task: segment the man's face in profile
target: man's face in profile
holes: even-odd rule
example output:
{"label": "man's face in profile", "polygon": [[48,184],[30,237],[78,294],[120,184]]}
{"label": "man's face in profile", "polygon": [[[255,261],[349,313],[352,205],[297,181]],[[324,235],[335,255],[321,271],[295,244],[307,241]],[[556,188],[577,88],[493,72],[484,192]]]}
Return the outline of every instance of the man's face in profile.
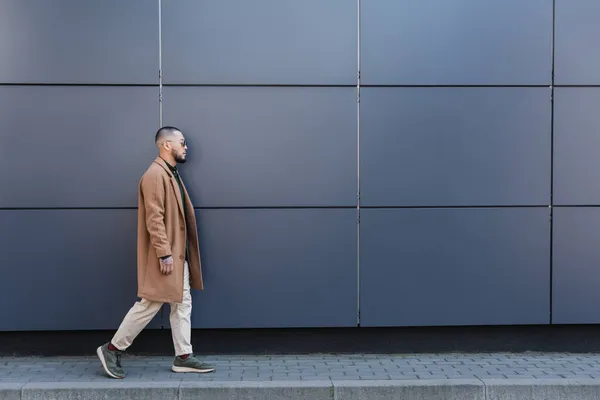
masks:
{"label": "man's face in profile", "polygon": [[169,140],[172,144],[171,154],[177,163],[185,163],[187,158],[187,144],[185,138],[181,132],[175,132],[173,139]]}

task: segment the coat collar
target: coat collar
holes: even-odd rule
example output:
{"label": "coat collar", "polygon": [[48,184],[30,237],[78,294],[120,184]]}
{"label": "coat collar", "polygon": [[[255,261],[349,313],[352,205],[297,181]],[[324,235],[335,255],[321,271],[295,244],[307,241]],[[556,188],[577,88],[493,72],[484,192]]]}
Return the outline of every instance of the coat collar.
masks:
{"label": "coat collar", "polygon": [[159,156],[157,156],[153,162],[154,162],[161,166],[168,174],[170,178],[173,178],[173,175],[171,170],[165,161]]}

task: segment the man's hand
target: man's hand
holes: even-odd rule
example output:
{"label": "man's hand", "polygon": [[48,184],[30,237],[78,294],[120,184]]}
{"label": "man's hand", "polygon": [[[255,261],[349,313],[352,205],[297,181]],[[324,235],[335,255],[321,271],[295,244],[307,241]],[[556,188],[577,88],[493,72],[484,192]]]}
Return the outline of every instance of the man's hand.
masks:
{"label": "man's hand", "polygon": [[173,269],[173,260],[172,255],[168,257],[163,259],[159,259],[161,273],[165,275],[169,275],[172,273]]}

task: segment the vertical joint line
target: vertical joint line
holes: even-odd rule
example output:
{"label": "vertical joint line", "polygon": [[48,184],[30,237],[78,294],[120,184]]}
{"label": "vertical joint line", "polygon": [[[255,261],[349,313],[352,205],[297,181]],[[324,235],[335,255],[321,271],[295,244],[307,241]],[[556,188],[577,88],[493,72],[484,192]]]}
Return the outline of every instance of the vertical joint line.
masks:
{"label": "vertical joint line", "polygon": [[163,106],[162,83],[163,76],[162,65],[162,4],[161,0],[158,0],[158,55],[159,69],[158,73],[159,83],[159,93],[158,97],[159,101],[159,127],[162,127],[163,123]]}
{"label": "vertical joint line", "polygon": [[360,26],[361,17],[360,14],[361,5],[360,0],[356,0],[357,12],[357,73],[356,77],[357,105],[357,138],[356,136],[357,144],[357,196],[356,200],[357,226],[356,225],[357,233],[356,242],[357,248],[356,252],[357,260],[356,270],[357,272],[357,285],[356,289],[357,293],[357,326],[360,327],[361,320],[360,316],[361,312],[360,307],[360,199],[360,119],[360,93],[361,71],[361,56],[360,52],[361,44],[360,35],[361,37]]}
{"label": "vertical joint line", "polygon": [[552,32],[551,55],[551,76],[550,97],[551,117],[550,144],[550,200],[549,213],[550,233],[549,237],[550,245],[550,251],[549,294],[549,323],[553,324],[553,227],[554,223],[553,219],[554,181],[554,127],[555,79],[555,32],[556,10],[556,0],[552,0]]}
{"label": "vertical joint line", "polygon": [[[158,0],[158,64],[159,92],[158,96],[159,102],[158,106],[159,120],[159,128],[162,127],[162,105],[163,101],[162,96],[162,38],[162,5],[161,0]],[[165,330],[165,322],[164,307],[161,307],[160,316],[161,330]]]}

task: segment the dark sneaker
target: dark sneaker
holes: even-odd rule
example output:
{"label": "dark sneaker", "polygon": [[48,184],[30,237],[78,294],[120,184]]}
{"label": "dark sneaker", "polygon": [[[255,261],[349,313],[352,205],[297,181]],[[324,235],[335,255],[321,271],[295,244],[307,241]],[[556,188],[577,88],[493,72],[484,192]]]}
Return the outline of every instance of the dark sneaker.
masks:
{"label": "dark sneaker", "polygon": [[113,378],[120,379],[124,378],[125,374],[123,369],[121,365],[121,358],[122,352],[118,351],[112,351],[108,349],[108,343],[107,343],[97,348],[97,354],[100,360],[105,371],[109,376]]}
{"label": "dark sneaker", "polygon": [[186,360],[179,358],[181,357],[176,357],[173,364],[172,369],[175,372],[187,372],[204,373],[213,372],[216,368],[213,366],[208,364],[202,363],[199,359],[192,355],[190,355]]}

